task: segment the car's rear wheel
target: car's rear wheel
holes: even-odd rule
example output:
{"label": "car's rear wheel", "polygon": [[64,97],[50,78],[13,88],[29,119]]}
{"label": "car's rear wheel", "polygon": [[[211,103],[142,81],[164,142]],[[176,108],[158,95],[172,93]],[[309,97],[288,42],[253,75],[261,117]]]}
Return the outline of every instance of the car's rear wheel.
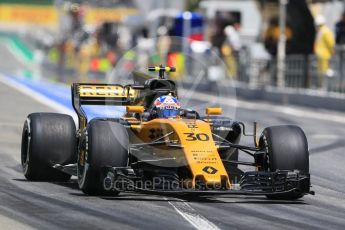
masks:
{"label": "car's rear wheel", "polygon": [[75,133],[76,129],[72,117],[63,114],[49,113],[33,113],[28,116],[23,128],[21,150],[21,162],[24,175],[28,180],[35,181],[65,181],[69,180],[71,176],[51,167],[55,164],[69,164],[75,162],[75,152],[76,140]]}
{"label": "car's rear wheel", "polygon": [[80,189],[86,194],[91,195],[117,195],[118,193],[116,190],[106,191],[103,186],[104,180],[102,170],[105,166],[120,167],[126,167],[128,162],[128,154],[129,140],[126,128],[120,124],[113,121],[97,119],[94,119],[88,125],[84,147],[80,150],[78,160],[78,180]]}
{"label": "car's rear wheel", "polygon": [[[284,126],[274,126],[266,128],[263,132],[260,139],[260,146],[264,149],[266,153],[265,160],[263,166],[263,170],[267,170],[274,172],[277,170],[297,170],[303,174],[309,174],[309,155],[307,139],[303,131],[300,127],[289,125]],[[283,199],[292,200],[300,198],[304,195],[303,191],[293,191],[288,193],[269,195],[267,195],[268,198],[273,199]]]}

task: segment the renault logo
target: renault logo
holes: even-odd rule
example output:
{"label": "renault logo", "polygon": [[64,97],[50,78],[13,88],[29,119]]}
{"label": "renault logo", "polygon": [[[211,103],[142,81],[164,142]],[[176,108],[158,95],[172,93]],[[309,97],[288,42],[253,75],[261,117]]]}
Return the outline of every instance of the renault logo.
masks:
{"label": "renault logo", "polygon": [[209,174],[215,174],[218,170],[213,167],[209,166],[207,166],[203,168],[203,171]]}

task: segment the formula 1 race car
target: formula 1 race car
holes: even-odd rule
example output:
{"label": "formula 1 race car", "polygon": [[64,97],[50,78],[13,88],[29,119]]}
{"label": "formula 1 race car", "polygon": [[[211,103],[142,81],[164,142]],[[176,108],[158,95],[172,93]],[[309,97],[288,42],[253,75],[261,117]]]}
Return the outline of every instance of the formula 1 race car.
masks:
{"label": "formula 1 race car", "polygon": [[[77,176],[79,187],[86,195],[116,195],[120,192],[132,191],[148,193],[209,195],[214,194],[233,194],[264,195],[272,199],[299,199],[310,192],[309,157],[307,139],[301,128],[292,125],[266,127],[258,139],[256,122],[252,134],[246,133],[244,123],[221,116],[222,108],[206,108],[205,116],[201,116],[197,111],[183,109],[178,99],[176,83],[165,78],[164,73],[174,71],[173,67],[149,67],[148,71],[159,71],[159,77],[153,77],[144,73],[134,72],[134,84],[124,86],[112,84],[85,84],[73,83],[72,88],[72,102],[79,121],[78,130],[71,116],[54,113],[33,113],[28,116],[23,129],[21,155],[24,176],[31,181],[67,181],[73,176]],[[121,118],[94,118],[89,121],[83,107],[85,105],[126,106],[126,113]],[[252,147],[239,144],[242,135],[253,136],[254,143]],[[238,153],[244,153],[254,158],[252,162],[238,161]],[[241,164],[253,170],[240,170]]]}

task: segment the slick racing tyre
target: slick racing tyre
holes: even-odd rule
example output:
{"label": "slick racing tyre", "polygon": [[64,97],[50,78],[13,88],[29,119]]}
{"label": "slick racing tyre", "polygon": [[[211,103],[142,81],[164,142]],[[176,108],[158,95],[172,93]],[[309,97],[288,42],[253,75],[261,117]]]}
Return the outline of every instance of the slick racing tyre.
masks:
{"label": "slick racing tyre", "polygon": [[76,139],[75,134],[76,130],[74,122],[71,116],[53,113],[33,113],[28,116],[23,128],[21,148],[21,162],[24,174],[27,179],[31,181],[68,181],[71,176],[51,167],[56,164],[61,164],[61,165],[73,163],[75,162],[75,153]]}
{"label": "slick racing tyre", "polygon": [[116,195],[119,193],[115,190],[107,191],[103,188],[104,179],[102,174],[102,170],[105,166],[122,167],[126,167],[128,162],[128,157],[129,137],[126,128],[120,124],[110,120],[94,119],[88,124],[86,141],[84,148],[80,150],[78,161],[78,180],[80,189],[86,194],[91,195]]}
{"label": "slick racing tyre", "polygon": [[[274,172],[277,170],[299,170],[300,173],[305,174],[309,174],[309,156],[307,139],[303,131],[300,127],[289,125],[284,126],[274,126],[266,128],[263,132],[260,139],[260,146],[265,149],[266,154],[265,161],[262,169],[267,170]],[[271,199],[279,199],[292,200],[297,199],[303,197],[303,193],[295,191],[287,193],[270,195],[266,196]]]}

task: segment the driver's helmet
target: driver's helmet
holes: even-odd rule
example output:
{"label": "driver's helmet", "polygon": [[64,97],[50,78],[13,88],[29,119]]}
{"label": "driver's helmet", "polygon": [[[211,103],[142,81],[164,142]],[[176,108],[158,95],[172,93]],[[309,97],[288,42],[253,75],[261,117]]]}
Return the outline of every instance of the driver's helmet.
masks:
{"label": "driver's helmet", "polygon": [[181,108],[181,103],[174,97],[170,95],[166,95],[168,96],[161,96],[156,99],[153,104],[155,109],[157,113],[157,117],[160,118],[173,118],[178,116],[180,108]]}

